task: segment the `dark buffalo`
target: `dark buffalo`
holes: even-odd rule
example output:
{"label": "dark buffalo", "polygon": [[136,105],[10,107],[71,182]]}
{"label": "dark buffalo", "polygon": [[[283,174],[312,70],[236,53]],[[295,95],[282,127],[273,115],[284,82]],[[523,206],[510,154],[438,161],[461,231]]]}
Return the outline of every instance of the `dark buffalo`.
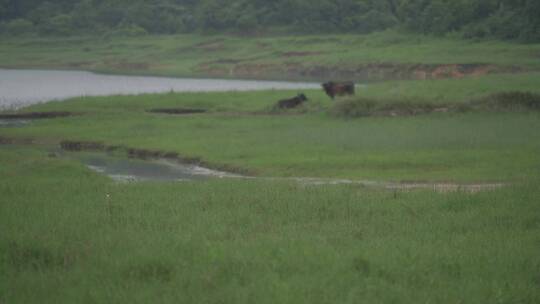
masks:
{"label": "dark buffalo", "polygon": [[354,95],[355,93],[355,86],[353,82],[339,82],[341,83],[329,81],[331,82],[329,82],[323,83],[322,86],[327,95],[331,97],[334,100],[335,96]]}
{"label": "dark buffalo", "polygon": [[285,109],[294,108],[298,106],[308,100],[306,96],[302,93],[300,94],[299,94],[295,97],[288,99],[279,100],[277,104],[277,108],[281,109]]}

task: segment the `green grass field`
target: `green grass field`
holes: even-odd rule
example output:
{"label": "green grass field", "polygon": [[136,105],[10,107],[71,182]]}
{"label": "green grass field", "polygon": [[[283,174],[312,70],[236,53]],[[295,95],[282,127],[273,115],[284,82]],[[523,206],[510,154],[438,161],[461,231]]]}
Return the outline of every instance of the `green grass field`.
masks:
{"label": "green grass field", "polygon": [[9,303],[108,302],[148,302],[245,303],[252,302],[313,303],[346,302],[403,303],[428,302],[452,303],[507,302],[536,303],[540,298],[538,291],[540,225],[537,184],[518,186],[492,192],[476,194],[439,194],[426,191],[394,194],[350,186],[301,187],[294,184],[250,181],[219,180],[202,183],[170,183],[116,184],[71,162],[48,158],[43,151],[10,147],[0,149],[2,170],[0,189],[2,193],[0,246],[3,269],[0,276],[2,300]]}
{"label": "green grass field", "polygon": [[[368,65],[379,66],[371,72],[377,74],[376,70],[385,66],[395,66],[389,76],[383,77],[393,78],[418,64],[486,64],[504,67],[515,67],[531,70],[539,70],[540,44],[519,44],[495,41],[472,42],[467,40],[429,37],[388,31],[366,35],[322,35],[259,37],[183,35],[167,36],[147,36],[132,38],[113,37],[108,39],[96,37],[55,38],[15,38],[3,37],[0,46],[0,66],[16,68],[47,68],[80,69],[123,74],[145,74],[169,76],[228,77],[294,79],[308,78],[317,79],[331,77],[328,73],[312,71],[313,67],[328,67],[332,70],[353,68]],[[379,75],[370,75],[367,79],[379,79]],[[307,71],[305,75],[294,71],[297,70]]]}
{"label": "green grass field", "polygon": [[[55,142],[66,140],[100,141],[106,144],[176,152],[185,157],[200,158],[215,167],[237,168],[258,176],[279,176],[324,177],[395,181],[416,180],[469,182],[526,180],[537,172],[540,161],[540,135],[537,131],[540,126],[539,112],[463,113],[440,113],[410,117],[347,119],[333,118],[326,112],[333,104],[321,91],[305,91],[311,99],[302,112],[272,114],[270,110],[275,101],[297,92],[276,91],[237,93],[198,93],[82,98],[31,106],[23,111],[73,111],[84,115],[61,119],[37,121],[23,128],[0,129],[0,136],[42,138]],[[392,94],[403,96],[410,94],[435,95],[437,91],[447,92],[445,102],[466,100],[463,96],[479,96],[483,93],[505,89],[532,88],[536,74],[531,74],[528,79],[522,75],[492,76],[480,80],[408,81],[371,85],[358,93],[383,98]],[[208,110],[207,114],[182,116],[148,113],[149,108],[199,107]],[[393,92],[390,87],[398,88]],[[498,85],[504,82],[507,86]]]}
{"label": "green grass field", "polygon": [[538,180],[489,192],[475,194],[459,193],[440,194],[429,191],[395,193],[354,186],[301,186],[297,184],[262,181],[216,180],[207,182],[118,184],[88,170],[78,163],[47,157],[46,151],[26,148],[2,147],[0,151],[0,192],[2,196],[0,207],[0,297],[5,303],[86,303],[105,302],[128,303],[254,303],[419,303],[484,303],[537,303],[540,299],[539,287],[540,261],[540,214]]}
{"label": "green grass field", "polygon": [[[272,111],[275,101],[298,94],[294,91],[150,94],[135,96],[86,97],[31,106],[19,112],[70,111],[81,115],[63,118],[36,120],[22,127],[0,128],[0,139],[34,139],[38,144],[0,145],[0,303],[447,303],[540,303],[540,112],[523,108],[432,113],[412,116],[344,118],[332,114],[337,105],[320,90],[306,90],[309,102],[298,110]],[[0,43],[0,66],[57,67],[168,75],[196,75],[196,67],[204,60],[247,57],[260,45],[268,57],[254,58],[255,62],[280,62],[276,55],[311,47],[322,54],[313,57],[313,62],[335,64],[348,56],[357,62],[468,63],[486,60],[491,64],[538,68],[538,45],[518,45],[496,42],[477,43],[384,33],[367,36],[241,38],[225,36],[213,47],[216,37],[194,36],[170,36],[112,40],[81,39],[7,40]],[[173,152],[188,158],[197,158],[212,167],[248,172],[254,179],[210,179],[205,181],[120,183],[87,168],[75,158],[66,158],[49,153],[63,140],[102,142],[106,145]],[[442,80],[394,81],[358,86],[357,95],[377,101],[414,102],[456,106],[500,92],[518,91],[540,93],[538,71]],[[479,192],[389,189],[359,185],[312,185],[278,177],[317,177],[377,181],[473,184],[491,182],[504,183],[504,187]],[[146,112],[155,108],[201,108],[207,113],[190,115],[166,115]],[[204,59],[193,51],[193,45],[206,48]],[[143,72],[133,68],[147,61],[152,63]],[[297,59],[309,65],[308,55]],[[334,52],[336,44],[348,49]],[[129,57],[128,64],[115,66]]]}

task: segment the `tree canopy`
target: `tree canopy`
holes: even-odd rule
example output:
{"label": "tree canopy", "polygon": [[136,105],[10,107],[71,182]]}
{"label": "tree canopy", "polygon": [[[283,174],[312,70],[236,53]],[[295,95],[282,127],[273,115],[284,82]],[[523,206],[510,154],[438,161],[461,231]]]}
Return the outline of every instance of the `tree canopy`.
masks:
{"label": "tree canopy", "polygon": [[396,28],[420,33],[441,35],[450,33],[468,38],[493,38],[536,42],[540,41],[540,1],[536,0],[46,0],[0,0],[0,24],[3,32],[14,35],[33,33],[56,35],[109,32],[131,35],[147,33],[162,34],[198,32],[236,32],[247,33],[281,31],[305,33],[328,33],[337,32],[368,33],[392,28]]}

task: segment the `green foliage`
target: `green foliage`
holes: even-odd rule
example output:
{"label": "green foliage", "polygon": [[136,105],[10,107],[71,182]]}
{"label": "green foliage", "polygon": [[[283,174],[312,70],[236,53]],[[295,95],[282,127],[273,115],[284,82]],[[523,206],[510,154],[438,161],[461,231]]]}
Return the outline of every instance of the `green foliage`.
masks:
{"label": "green foliage", "polygon": [[540,94],[536,93],[528,92],[512,91],[510,92],[503,92],[492,94],[488,96],[481,98],[475,100],[471,102],[471,106],[485,108],[493,110],[540,110]]}
{"label": "green foliage", "polygon": [[145,29],[137,25],[131,24],[129,25],[122,25],[115,29],[108,32],[104,35],[104,38],[119,37],[137,37],[147,35],[148,33]]}
{"label": "green foliage", "polygon": [[[53,0],[42,2],[35,0],[1,0],[0,5],[0,19],[5,21],[20,18],[28,19],[38,26],[47,28],[43,33],[56,34],[71,32],[91,32],[97,29],[109,30],[114,29],[123,24],[133,24],[141,27],[150,33],[181,33],[197,31],[214,32],[250,32],[263,29],[268,32],[282,27],[297,32],[343,32],[368,33],[393,28],[407,29],[419,33],[437,35],[458,32],[468,38],[487,38],[510,39],[526,41],[540,41],[540,3],[536,0],[513,1],[503,0],[388,0],[383,1],[361,0],[281,0],[273,1],[247,0],[228,0],[224,1],[212,0],[197,1],[185,0],[162,0],[158,1],[142,0],[129,1],[125,0],[79,0],[75,1]],[[67,22],[72,27],[70,31],[65,30],[67,20],[55,20],[52,25],[49,19],[68,15],[73,16],[73,23]]]}
{"label": "green foliage", "polygon": [[363,97],[354,97],[336,102],[330,111],[331,114],[338,117],[345,117],[350,118],[372,116],[406,116],[430,113],[442,109],[448,110],[448,105],[434,102],[427,102],[415,101],[404,99],[389,100],[387,99],[378,99]]}
{"label": "green foliage", "polygon": [[8,22],[1,27],[2,31],[8,34],[8,35],[17,36],[27,34],[33,32],[34,28],[33,23],[25,19],[15,19]]}
{"label": "green foliage", "polygon": [[[481,73],[484,67],[495,72],[540,70],[540,44],[518,44],[500,41],[465,41],[461,39],[437,38],[391,30],[363,35],[330,34],[320,35],[244,35],[241,40],[237,35],[202,35],[198,34],[152,35],[129,37],[114,36],[113,40],[100,38],[112,36],[109,29],[98,36],[42,37],[3,37],[0,47],[0,65],[4,67],[35,67],[74,68],[120,74],[144,73],[150,75],[186,77],[200,76],[208,77],[324,81],[328,77],[346,77],[357,81],[402,79],[408,77],[416,77],[415,70],[432,69],[443,64],[481,63],[478,67]],[[518,73],[518,75],[495,76],[500,78],[496,84],[491,83],[490,76],[469,78],[465,81],[453,81],[449,86],[443,81],[427,81],[415,83],[415,89],[406,93],[414,97],[425,93],[438,100],[450,98],[458,93],[465,97],[478,83],[485,89],[536,91],[540,74]],[[401,82],[384,84],[387,93],[400,94]],[[355,69],[366,69],[373,72],[351,76],[348,72]],[[381,87],[371,85],[361,89],[362,93]],[[473,65],[466,69],[470,72],[477,68]],[[298,65],[299,69],[291,69],[291,64]],[[427,93],[423,89],[436,88]],[[256,34],[262,30],[257,27]],[[510,81],[512,85],[508,85],[505,81]]]}
{"label": "green foliage", "polygon": [[337,117],[354,118],[372,116],[406,116],[431,113],[436,112],[455,112],[478,111],[536,111],[540,110],[540,94],[529,92],[511,91],[509,92],[500,92],[463,102],[457,103],[444,103],[439,101],[425,100],[424,101],[414,100],[406,97],[394,98],[352,97],[337,101],[330,110],[331,114]]}
{"label": "green foliage", "polygon": [[73,32],[73,19],[71,15],[65,14],[60,14],[46,20],[38,26],[39,32],[48,35],[67,35]]}

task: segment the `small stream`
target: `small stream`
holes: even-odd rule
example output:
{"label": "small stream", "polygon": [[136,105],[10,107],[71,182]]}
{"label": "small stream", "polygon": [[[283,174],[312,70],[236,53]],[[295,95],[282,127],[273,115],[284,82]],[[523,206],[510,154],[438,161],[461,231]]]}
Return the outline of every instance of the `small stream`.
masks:
{"label": "small stream", "polygon": [[253,179],[272,181],[283,181],[294,182],[306,186],[343,185],[351,185],[395,191],[430,190],[441,193],[458,192],[475,193],[485,191],[492,191],[507,185],[503,183],[478,183],[460,184],[456,183],[418,182],[409,183],[343,179],[329,178],[289,177],[256,177],[239,175],[205,168],[197,165],[185,164],[166,159],[142,160],[138,159],[117,157],[104,153],[70,152],[66,153],[62,152],[63,156],[78,160],[94,171],[105,175],[118,182],[142,182],[149,181],[166,182],[201,181],[213,178],[231,178],[248,180]]}
{"label": "small stream", "polygon": [[183,163],[176,159],[160,158],[148,159],[130,158],[123,155],[116,155],[110,152],[76,152],[66,151],[58,147],[54,148],[37,142],[20,140],[12,140],[0,137],[0,148],[8,146],[41,146],[42,151],[47,151],[50,157],[56,157],[78,161],[94,172],[107,176],[115,181],[123,183],[152,181],[159,182],[170,182],[203,181],[218,178],[223,178],[245,180],[259,180],[285,182],[293,182],[305,186],[346,185],[350,185],[394,191],[428,190],[441,193],[459,192],[472,193],[497,190],[512,184],[501,182],[459,183],[447,182],[410,182],[388,181],[341,179],[337,178],[311,177],[266,177],[248,176],[215,170],[192,164]]}

